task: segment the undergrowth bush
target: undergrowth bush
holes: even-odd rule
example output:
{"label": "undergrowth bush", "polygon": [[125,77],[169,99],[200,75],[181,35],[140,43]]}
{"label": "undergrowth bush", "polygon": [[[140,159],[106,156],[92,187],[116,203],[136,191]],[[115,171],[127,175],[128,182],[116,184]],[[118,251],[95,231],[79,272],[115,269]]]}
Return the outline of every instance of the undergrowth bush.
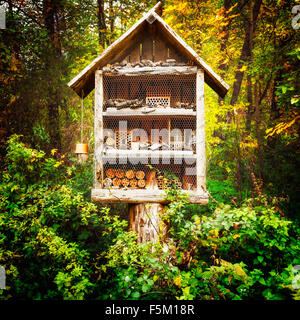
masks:
{"label": "undergrowth bush", "polygon": [[90,202],[88,190],[91,184],[91,163],[79,164],[74,161],[66,165],[64,156],[58,156],[54,149],[52,158],[41,152],[30,148],[23,144],[18,136],[12,136],[8,143],[5,170],[1,173],[0,194],[0,265],[5,266],[7,277],[7,288],[0,291],[0,299],[191,299],[282,299],[299,298],[299,278],[292,266],[299,264],[299,230],[293,223],[277,212],[276,208],[261,199],[252,199],[240,205],[229,205],[230,184],[225,188],[226,194],[216,187],[212,192],[217,198],[218,205],[203,207],[189,205],[187,196],[176,189],[167,189],[170,202],[163,217],[170,225],[168,242],[155,244],[139,243],[135,234],[127,230],[127,221],[120,216],[124,209],[117,206],[96,205]]}

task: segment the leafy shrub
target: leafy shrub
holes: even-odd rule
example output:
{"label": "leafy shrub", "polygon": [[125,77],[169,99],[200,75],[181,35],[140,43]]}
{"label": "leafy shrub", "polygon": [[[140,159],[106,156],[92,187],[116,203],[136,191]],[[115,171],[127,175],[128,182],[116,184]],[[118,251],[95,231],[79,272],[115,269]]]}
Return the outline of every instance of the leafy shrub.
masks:
{"label": "leafy shrub", "polygon": [[[90,254],[84,244],[84,240],[93,240],[93,231],[88,230],[93,225],[92,229],[101,224],[97,212],[97,207],[83,199],[82,193],[74,192],[67,182],[72,173],[65,167],[63,159],[46,158],[44,152],[29,148],[20,142],[20,137],[14,136],[9,140],[6,161],[6,170],[2,172],[0,188],[0,233],[1,237],[0,262],[7,270],[7,289],[2,292],[3,297],[39,299],[50,298],[82,299],[89,293],[93,285],[90,280],[91,271]],[[95,242],[94,247],[98,247]]]}
{"label": "leafy shrub", "polygon": [[290,221],[278,214],[275,208],[258,199],[252,199],[239,206],[223,205],[220,200],[228,201],[227,195],[220,190],[214,194],[219,200],[217,205],[201,212],[189,204],[188,197],[175,187],[167,190],[170,203],[166,208],[164,218],[170,225],[168,242],[155,244],[137,243],[136,234],[127,231],[127,221],[121,218],[124,208],[119,206],[97,206],[88,200],[87,183],[80,174],[88,181],[90,164],[83,165],[73,162],[67,167],[63,156],[59,157],[52,150],[53,157],[46,157],[44,152],[29,148],[21,142],[19,136],[12,136],[8,143],[5,170],[1,173],[0,194],[0,264],[5,267],[7,274],[7,289],[0,291],[1,299],[166,299],[276,299],[299,298],[299,292],[294,285],[298,278],[292,267],[299,264],[299,229]]}

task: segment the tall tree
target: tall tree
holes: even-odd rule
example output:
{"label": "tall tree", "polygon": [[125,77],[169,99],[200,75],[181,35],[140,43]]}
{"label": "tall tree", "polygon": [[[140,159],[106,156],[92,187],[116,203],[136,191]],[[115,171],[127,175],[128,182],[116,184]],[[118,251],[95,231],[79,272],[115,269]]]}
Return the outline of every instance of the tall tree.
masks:
{"label": "tall tree", "polygon": [[105,18],[104,5],[104,1],[102,0],[97,0],[97,20],[98,28],[99,44],[102,48],[103,49],[105,47],[106,43],[106,34],[107,30]]}
{"label": "tall tree", "polygon": [[251,61],[252,52],[253,44],[253,35],[255,31],[257,23],[262,2],[262,0],[255,0],[253,5],[251,0],[249,3],[249,14],[243,14],[244,18],[244,27],[245,37],[244,41],[239,60],[235,74],[235,78],[233,86],[233,90],[231,99],[230,104],[235,105],[237,101],[239,95],[244,74],[245,71],[242,67]]}

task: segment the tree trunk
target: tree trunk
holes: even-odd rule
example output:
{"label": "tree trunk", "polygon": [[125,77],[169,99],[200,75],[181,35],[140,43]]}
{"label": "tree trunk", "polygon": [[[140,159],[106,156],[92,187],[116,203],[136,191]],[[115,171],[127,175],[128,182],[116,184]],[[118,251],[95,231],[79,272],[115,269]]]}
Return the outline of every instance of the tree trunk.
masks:
{"label": "tree trunk", "polygon": [[[62,10],[62,4],[60,0],[43,0],[43,16],[45,25],[48,35],[50,47],[49,53],[46,59],[46,69],[50,71],[54,64],[55,65],[60,62],[62,53],[61,52],[60,30],[59,27],[59,11]],[[48,80],[49,84],[48,91],[49,91],[48,95],[49,99],[47,107],[48,111],[49,123],[49,131],[51,142],[51,146],[60,150],[61,146],[60,124],[59,121],[59,97],[56,91],[55,81],[52,78]],[[52,77],[53,76],[50,72],[49,76]]]}
{"label": "tree trunk", "polygon": [[105,38],[106,30],[106,26],[104,10],[104,1],[102,0],[97,0],[97,7],[98,5],[97,12],[98,28],[99,42],[100,46],[104,49],[106,41],[106,36]]}
{"label": "tree trunk", "polygon": [[255,97],[254,95],[255,111],[256,128],[257,142],[258,160],[259,168],[258,173],[259,171],[259,178],[263,179],[261,178],[263,178],[262,172],[263,174],[263,160],[262,151],[261,136],[260,123],[261,123],[260,119],[260,115],[259,98],[258,86],[257,81],[254,85],[254,89]]}
{"label": "tree trunk", "polygon": [[[254,3],[253,8],[250,3],[250,14],[249,19],[246,19],[245,24],[245,38],[240,57],[236,73],[235,74],[235,80],[233,86],[233,91],[230,103],[231,105],[235,105],[237,101],[240,91],[244,73],[241,69],[245,63],[251,62],[252,51],[252,47],[253,35],[255,31],[262,0],[259,0]],[[231,116],[230,119],[231,121]]]}
{"label": "tree trunk", "polygon": [[[229,20],[229,10],[231,7],[231,0],[224,0],[224,7],[225,11],[224,13],[224,17],[227,21],[226,25],[223,26],[221,30],[221,33],[225,35],[221,38],[220,51],[222,52],[226,52],[229,36],[229,32],[230,28],[231,20]],[[221,71],[220,76],[224,77],[226,72],[228,69],[228,64],[224,62],[224,59],[219,66],[219,68]],[[223,100],[225,99],[219,96],[218,101],[220,106]]]}
{"label": "tree trunk", "polygon": [[162,216],[164,212],[164,205],[157,203],[147,203],[143,204],[129,204],[129,214],[130,222],[129,226],[130,230],[134,231],[138,236],[138,242],[142,243],[149,242],[155,243],[160,240],[164,241],[167,237],[167,227],[166,223],[162,220]]}
{"label": "tree trunk", "polygon": [[[114,16],[115,18],[114,9],[114,5],[113,0],[110,0],[109,3],[109,18],[110,32],[112,37],[114,30]],[[110,44],[112,41],[112,39],[110,39]]]}
{"label": "tree trunk", "polygon": [[56,148],[60,150],[61,148],[61,136],[60,131],[59,110],[59,106],[58,99],[55,95],[55,97],[50,97],[50,100],[48,104],[48,108],[49,128],[49,132],[51,143],[51,148]]}

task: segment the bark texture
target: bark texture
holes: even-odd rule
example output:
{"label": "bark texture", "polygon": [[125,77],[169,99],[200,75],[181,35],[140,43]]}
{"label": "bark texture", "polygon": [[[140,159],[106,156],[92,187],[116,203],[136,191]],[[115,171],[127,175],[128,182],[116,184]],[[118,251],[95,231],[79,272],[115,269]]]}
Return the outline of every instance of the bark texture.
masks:
{"label": "bark texture", "polygon": [[157,203],[148,203],[143,204],[133,204],[129,205],[129,213],[130,223],[129,228],[133,231],[138,234],[138,242],[142,243],[149,242],[155,243],[159,241],[160,236],[163,242],[167,237],[167,232],[168,228],[166,224],[162,219],[162,216],[164,212],[164,205]]}

